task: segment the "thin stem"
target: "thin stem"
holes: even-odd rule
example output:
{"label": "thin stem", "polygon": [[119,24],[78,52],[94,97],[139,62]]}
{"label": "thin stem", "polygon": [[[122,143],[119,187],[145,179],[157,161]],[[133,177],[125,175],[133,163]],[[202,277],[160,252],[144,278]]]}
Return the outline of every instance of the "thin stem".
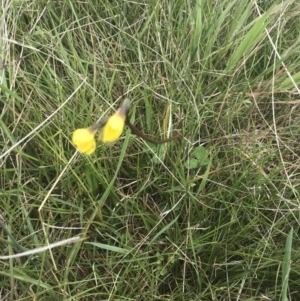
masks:
{"label": "thin stem", "polygon": [[178,134],[170,138],[161,140],[155,140],[151,138],[146,135],[135,126],[132,124],[130,122],[128,118],[129,117],[126,117],[125,124],[130,128],[131,132],[148,142],[152,143],[156,145],[162,144],[168,142],[182,138],[180,137],[182,136]]}

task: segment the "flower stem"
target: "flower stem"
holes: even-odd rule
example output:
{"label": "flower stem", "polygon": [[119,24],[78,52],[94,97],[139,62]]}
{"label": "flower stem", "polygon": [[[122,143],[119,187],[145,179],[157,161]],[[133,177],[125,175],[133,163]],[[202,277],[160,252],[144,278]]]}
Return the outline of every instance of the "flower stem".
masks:
{"label": "flower stem", "polygon": [[155,140],[151,138],[146,135],[135,126],[132,124],[130,122],[128,117],[126,117],[125,124],[130,128],[131,132],[148,142],[152,143],[156,145],[162,144],[168,142],[182,138],[180,137],[182,136],[178,134],[170,138],[161,140]]}

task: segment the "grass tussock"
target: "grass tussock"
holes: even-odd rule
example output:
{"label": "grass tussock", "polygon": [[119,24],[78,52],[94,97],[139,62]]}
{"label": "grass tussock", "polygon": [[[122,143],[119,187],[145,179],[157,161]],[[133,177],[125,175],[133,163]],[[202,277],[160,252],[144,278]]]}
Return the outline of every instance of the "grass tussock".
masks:
{"label": "grass tussock", "polygon": [[[198,1],[43,1],[3,0],[1,6],[0,33],[0,85],[1,89],[0,108],[0,187],[1,255],[14,254],[80,235],[81,242],[64,245],[33,256],[0,261],[0,300],[7,300],[295,300],[299,300],[299,161],[300,108],[299,16],[300,6],[299,1],[248,1],[244,0]],[[157,147],[133,136],[128,129],[114,145],[99,144],[95,153],[90,157],[77,153],[70,139],[75,129],[89,126],[119,107],[125,92],[131,100],[130,121],[154,139],[163,139],[179,132],[183,139]]]}

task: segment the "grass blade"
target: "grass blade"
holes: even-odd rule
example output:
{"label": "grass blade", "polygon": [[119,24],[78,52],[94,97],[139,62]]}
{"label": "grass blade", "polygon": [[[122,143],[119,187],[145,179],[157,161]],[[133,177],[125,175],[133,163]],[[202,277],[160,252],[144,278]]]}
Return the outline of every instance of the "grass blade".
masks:
{"label": "grass blade", "polygon": [[249,31],[244,37],[240,44],[231,56],[227,64],[227,69],[235,68],[238,63],[243,56],[247,55],[248,52],[252,49],[253,49],[256,44],[263,39],[265,35],[264,31],[266,27],[270,21],[270,18],[268,21],[268,18],[270,14],[270,10],[266,12],[262,15],[263,16],[257,18],[257,20]]}
{"label": "grass blade", "polygon": [[92,242],[86,242],[86,244],[90,244],[96,247],[104,249],[109,251],[126,254],[131,250],[129,250],[122,248],[109,245],[100,243]]}
{"label": "grass blade", "polygon": [[287,301],[289,300],[287,296],[288,285],[290,269],[291,269],[291,256],[292,244],[293,232],[293,228],[292,228],[289,233],[286,242],[285,251],[283,263],[282,268],[282,301]]}
{"label": "grass blade", "polygon": [[176,217],[176,218],[169,223],[164,227],[154,236],[150,242],[151,245],[159,236],[170,228],[177,220],[179,216]]}

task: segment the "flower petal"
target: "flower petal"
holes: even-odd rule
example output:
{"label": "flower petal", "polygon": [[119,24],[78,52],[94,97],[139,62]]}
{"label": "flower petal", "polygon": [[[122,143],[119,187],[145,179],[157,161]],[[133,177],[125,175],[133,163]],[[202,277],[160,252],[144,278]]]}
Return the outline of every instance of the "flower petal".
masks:
{"label": "flower petal", "polygon": [[104,143],[110,143],[115,141],[120,137],[122,133],[124,128],[125,120],[126,116],[120,114],[120,110],[119,110],[109,118],[107,122],[103,128],[100,138]]}
{"label": "flower petal", "polygon": [[72,140],[73,142],[81,153],[85,153],[89,155],[93,153],[95,151],[96,147],[96,143],[95,138],[96,130],[92,130],[89,128],[83,128],[75,130],[72,136]]}
{"label": "flower petal", "polygon": [[93,141],[93,143],[89,145],[89,148],[83,152],[82,150],[82,153],[88,154],[86,155],[91,155],[93,152],[94,154],[94,152],[96,148],[96,141]]}

